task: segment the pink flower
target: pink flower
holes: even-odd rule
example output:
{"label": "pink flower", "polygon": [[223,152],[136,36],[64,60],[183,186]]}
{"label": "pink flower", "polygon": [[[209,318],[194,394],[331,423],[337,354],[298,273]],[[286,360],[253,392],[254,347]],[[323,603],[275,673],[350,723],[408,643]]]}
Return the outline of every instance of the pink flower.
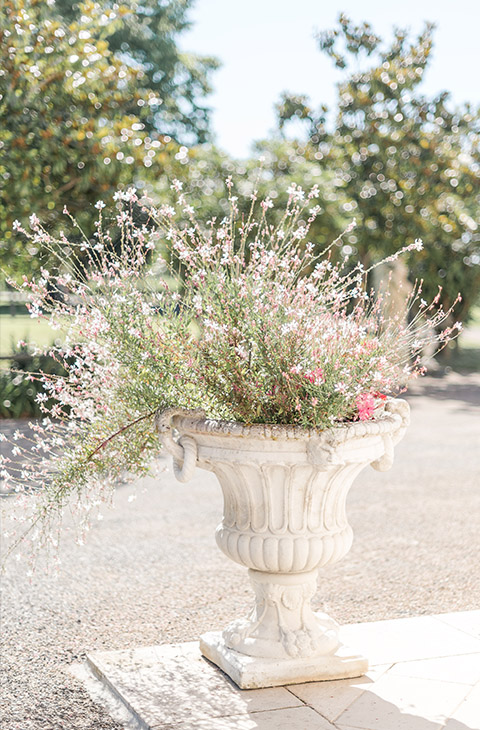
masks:
{"label": "pink flower", "polygon": [[304,377],[311,383],[316,385],[320,385],[324,380],[323,375],[323,371],[321,367],[318,367],[312,370],[309,370],[304,373]]}
{"label": "pink flower", "polygon": [[372,417],[375,409],[375,401],[373,395],[369,393],[365,393],[358,396],[356,400],[356,404],[358,411],[359,420],[363,421],[367,420]]}

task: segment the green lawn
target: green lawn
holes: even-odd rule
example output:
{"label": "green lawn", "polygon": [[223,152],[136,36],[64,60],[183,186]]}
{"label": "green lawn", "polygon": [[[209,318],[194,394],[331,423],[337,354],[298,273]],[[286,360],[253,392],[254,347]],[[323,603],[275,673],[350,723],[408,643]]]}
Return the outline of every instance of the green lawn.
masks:
{"label": "green lawn", "polygon": [[23,340],[34,343],[41,347],[52,344],[56,340],[61,338],[61,331],[53,331],[45,321],[36,319],[32,319],[29,315],[0,315],[0,355],[8,355],[17,344],[19,340]]}

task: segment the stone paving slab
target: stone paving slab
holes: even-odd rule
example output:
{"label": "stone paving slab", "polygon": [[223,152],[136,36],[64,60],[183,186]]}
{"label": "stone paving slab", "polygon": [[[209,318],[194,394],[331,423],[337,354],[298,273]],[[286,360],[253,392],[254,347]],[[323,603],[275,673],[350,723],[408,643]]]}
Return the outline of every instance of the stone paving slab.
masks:
{"label": "stone paving slab", "polygon": [[309,683],[257,690],[241,690],[220,670],[201,656],[197,641],[118,651],[91,652],[87,661],[95,675],[126,707],[143,730],[480,730],[480,610],[348,625],[342,628],[342,639],[366,653],[372,663],[368,673],[362,678]]}
{"label": "stone paving slab", "polygon": [[95,652],[88,655],[88,661],[97,676],[109,685],[121,700],[143,720],[147,727],[165,727],[189,720],[194,706],[195,720],[205,720],[226,715],[244,715],[250,713],[302,706],[303,702],[284,688],[241,691],[223,673],[201,656],[197,642],[182,643],[111,652]]}

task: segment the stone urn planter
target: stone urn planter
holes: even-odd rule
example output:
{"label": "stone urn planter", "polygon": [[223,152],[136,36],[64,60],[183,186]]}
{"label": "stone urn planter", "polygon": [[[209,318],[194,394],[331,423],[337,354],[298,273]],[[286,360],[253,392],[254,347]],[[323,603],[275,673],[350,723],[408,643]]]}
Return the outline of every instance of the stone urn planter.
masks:
{"label": "stone urn planter", "polygon": [[346,516],[346,497],[355,477],[369,464],[381,472],[392,467],[394,446],[403,436],[409,421],[409,406],[405,401],[389,399],[384,410],[373,420],[346,424],[321,432],[289,426],[248,425],[209,420],[201,412],[170,409],[157,415],[157,426],[163,446],[172,454],[175,477],[182,482],[189,481],[197,467],[211,471],[218,477],[224,496],[224,515],[216,533],[217,544],[228,557],[247,568],[255,593],[255,604],[249,616],[235,620],[222,632],[209,632],[200,638],[201,652],[224,671],[242,688],[256,688],[304,682],[362,676],[367,670],[369,662],[340,643],[338,624],[326,614],[312,611],[310,602],[316,591],[318,568],[343,558],[351,547],[353,535]]}

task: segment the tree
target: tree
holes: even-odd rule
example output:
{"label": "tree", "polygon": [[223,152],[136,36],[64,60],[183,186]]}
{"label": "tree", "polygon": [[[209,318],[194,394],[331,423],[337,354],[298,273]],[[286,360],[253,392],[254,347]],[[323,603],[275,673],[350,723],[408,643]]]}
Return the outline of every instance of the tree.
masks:
{"label": "tree", "polygon": [[162,105],[157,92],[149,86],[148,76],[140,66],[125,62],[112,51],[108,40],[122,27],[123,19],[132,12],[128,6],[116,5],[109,9],[89,0],[78,5],[82,13],[70,23],[51,12],[51,4],[40,0],[6,0],[0,19],[0,51],[2,62],[0,78],[0,235],[2,242],[1,265],[12,273],[41,265],[43,252],[41,240],[33,246],[11,232],[15,218],[25,223],[27,216],[35,212],[50,230],[66,224],[60,215],[65,204],[90,236],[97,212],[93,206],[96,201],[111,194],[117,187],[134,183],[140,187],[164,173],[171,177],[179,166],[186,147],[179,148],[169,135],[150,130],[158,110]]}
{"label": "tree", "polygon": [[[208,75],[219,66],[217,59],[181,52],[177,45],[177,37],[191,26],[186,17],[193,0],[124,0],[125,13],[108,38],[109,47],[124,63],[135,68],[142,68],[149,86],[161,100],[161,104],[147,121],[147,128],[170,136],[183,144],[203,143],[209,139],[209,109],[205,104],[204,97],[211,91]],[[71,20],[79,17],[81,3],[73,3],[69,0],[56,0],[56,8],[66,19]],[[100,0],[99,5],[106,11],[114,4],[108,0]]]}
{"label": "tree", "polygon": [[308,126],[309,153],[334,172],[333,187],[346,210],[356,215],[359,226],[347,239],[366,266],[421,237],[426,248],[411,260],[411,278],[424,278],[425,299],[435,297],[439,280],[443,287],[441,301],[447,309],[461,290],[464,302],[456,310],[457,318],[465,320],[480,291],[480,234],[478,224],[480,200],[479,112],[471,108],[453,109],[447,92],[429,99],[419,89],[431,52],[433,27],[429,24],[418,38],[411,41],[405,31],[396,30],[391,44],[384,44],[367,22],[357,26],[342,14],[337,29],[318,34],[319,47],[345,74],[338,86],[338,107],[331,127],[324,106],[317,112],[311,109],[305,97],[285,95],[278,106],[279,125],[281,129],[292,119],[303,119]]}

